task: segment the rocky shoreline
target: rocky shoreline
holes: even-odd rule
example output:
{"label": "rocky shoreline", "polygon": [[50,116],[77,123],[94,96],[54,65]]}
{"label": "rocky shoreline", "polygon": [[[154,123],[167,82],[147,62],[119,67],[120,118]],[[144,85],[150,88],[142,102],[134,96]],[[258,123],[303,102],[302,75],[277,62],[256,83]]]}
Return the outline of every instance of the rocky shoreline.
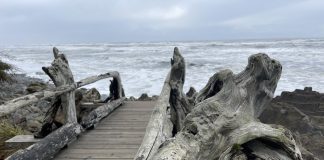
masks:
{"label": "rocky shoreline", "polygon": [[324,159],[324,98],[324,94],[319,92],[313,91],[311,87],[305,87],[304,90],[297,89],[292,92],[282,92],[280,96],[275,97],[260,117],[260,120],[264,123],[281,125],[287,128],[292,131],[297,141],[302,147],[303,145],[302,152],[305,159],[313,159],[313,155],[319,159]]}
{"label": "rocky shoreline", "polygon": [[[319,159],[324,159],[324,139],[323,135],[324,131],[324,94],[314,91],[310,87],[306,87],[303,91],[298,89],[293,92],[284,92],[279,96],[275,97],[260,117],[260,120],[265,123],[282,125],[291,130],[299,144],[303,146],[302,151],[305,159],[314,159],[315,156]],[[32,133],[39,131],[45,115],[49,108],[51,103],[51,99],[46,99],[33,105],[24,107],[11,114],[7,117],[10,122],[21,127],[26,130]],[[12,83],[5,82],[0,85],[0,104],[11,99],[48,88],[54,87],[52,84],[43,82],[41,79],[31,78],[24,75],[15,75]],[[105,99],[107,95],[102,95],[95,89],[80,89],[81,92],[84,98],[89,101],[97,99]],[[144,93],[139,98],[131,97],[127,98],[128,101],[153,101],[159,98],[155,95],[151,97]]]}

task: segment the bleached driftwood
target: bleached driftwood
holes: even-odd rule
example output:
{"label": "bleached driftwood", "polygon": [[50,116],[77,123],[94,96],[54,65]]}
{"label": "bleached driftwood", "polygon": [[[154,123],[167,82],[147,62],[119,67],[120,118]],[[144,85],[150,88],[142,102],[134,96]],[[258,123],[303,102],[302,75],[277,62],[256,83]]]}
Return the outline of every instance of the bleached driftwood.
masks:
{"label": "bleached driftwood", "polygon": [[[162,110],[162,112],[154,112],[151,117],[158,117],[165,120],[157,123],[154,118],[150,120],[142,145],[135,159],[140,160],[148,159],[157,160],[177,159],[188,160],[212,160],[216,159],[223,160],[230,160],[239,159],[244,160],[256,158],[265,159],[272,157],[276,159],[285,159],[302,160],[301,154],[290,132],[282,127],[273,125],[262,124],[258,121],[258,117],[266,105],[272,98],[282,70],[280,63],[270,58],[264,54],[258,54],[250,56],[248,65],[245,70],[236,75],[229,70],[223,70],[211,77],[206,86],[198,94],[192,110],[186,117],[184,121],[183,126],[174,138],[165,137],[156,143],[150,143],[150,147],[147,142],[153,142],[160,137],[149,133],[162,133],[166,135],[171,131],[162,129],[166,126],[170,126],[166,123],[169,119],[164,116],[165,108],[156,108]],[[164,101],[156,104],[169,105]],[[156,124],[158,128],[152,127],[152,124]]]}
{"label": "bleached driftwood", "polygon": [[117,99],[102,105],[90,112],[87,116],[83,117],[81,124],[84,129],[86,129],[90,128],[95,127],[95,126],[99,121],[107,116],[111,113],[117,108],[122,105],[126,98],[124,97],[122,97]]}
{"label": "bleached driftwood", "polygon": [[4,116],[20,108],[37,102],[41,100],[43,100],[47,98],[54,97],[58,96],[66,92],[71,91],[84,86],[95,82],[100,80],[112,77],[119,77],[120,80],[119,74],[117,71],[113,71],[107,73],[89,77],[70,85],[66,85],[54,88],[55,89],[41,91],[33,93],[33,94],[26,95],[6,102],[4,104],[0,105],[0,117]]}
{"label": "bleached driftwood", "polygon": [[81,132],[82,127],[79,124],[75,123],[68,123],[53,132],[40,141],[32,145],[25,149],[17,151],[6,159],[7,160],[43,160],[52,159],[56,153],[57,153],[65,146],[70,143],[74,141]]}
{"label": "bleached driftwood", "polygon": [[169,111],[170,109],[169,100],[171,88],[170,85],[170,73],[169,73],[166,78],[161,92],[159,97],[155,105],[149,122],[146,128],[146,132],[141,145],[134,159],[137,160],[145,160],[154,155],[154,154],[158,149],[159,146],[167,139],[171,137],[172,137],[172,131],[173,127],[172,123],[170,119]]}
{"label": "bleached driftwood", "polygon": [[183,87],[185,80],[185,61],[181,54],[180,53],[177,47],[174,48],[173,59],[171,59],[170,83],[171,90],[170,95],[170,101],[169,99],[171,110],[170,112],[171,116],[171,120],[173,124],[173,134],[178,133],[176,132],[180,131],[183,126],[183,122],[187,114],[191,111],[192,107],[183,91]]}
{"label": "bleached driftwood", "polygon": [[143,140],[135,158],[137,160],[145,160],[151,158],[158,149],[161,144],[168,139],[172,137],[174,132],[176,132],[180,128],[182,124],[186,114],[190,112],[191,106],[187,103],[186,98],[182,91],[185,77],[185,63],[184,59],[179,52],[178,48],[174,48],[173,59],[171,59],[171,69],[166,78],[161,92],[159,97],[157,101],[149,122],[146,129],[146,133]]}
{"label": "bleached driftwood", "polygon": [[[58,49],[54,47],[53,49],[54,57],[55,58],[50,67],[42,67],[43,71],[51,78],[55,86],[58,87],[66,85],[70,85],[74,84],[74,80],[72,72],[69,66],[68,61],[63,53],[61,55]],[[77,122],[76,112],[75,103],[75,97],[74,90],[68,92],[66,92],[61,95],[60,94],[61,104],[63,108],[63,113],[65,113],[65,123],[73,123]]]}

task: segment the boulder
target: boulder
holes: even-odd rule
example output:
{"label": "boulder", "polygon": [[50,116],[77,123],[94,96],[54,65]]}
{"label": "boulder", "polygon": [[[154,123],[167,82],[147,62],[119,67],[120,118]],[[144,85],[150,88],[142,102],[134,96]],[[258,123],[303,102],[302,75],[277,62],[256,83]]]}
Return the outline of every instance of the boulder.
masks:
{"label": "boulder", "polygon": [[30,120],[28,121],[27,122],[27,130],[33,133],[39,131],[42,125],[43,124],[36,120]]}
{"label": "boulder", "polygon": [[315,157],[320,159],[324,159],[324,106],[324,94],[318,93],[320,92],[313,91],[311,87],[305,87],[304,90],[297,89],[292,92],[282,92],[282,94],[273,99],[269,105],[260,116],[259,118],[263,123],[274,124],[278,124],[284,126],[292,131],[301,146],[303,146],[302,151],[303,156],[305,160],[312,159],[316,159]]}
{"label": "boulder", "polygon": [[152,99],[153,98],[149,97],[147,93],[143,93],[138,99],[140,101],[151,101]]}
{"label": "boulder", "polygon": [[132,96],[128,98],[128,101],[136,101],[136,98]]}
{"label": "boulder", "polygon": [[101,96],[99,92],[96,88],[91,88],[91,89],[87,91],[84,93],[82,101],[91,102],[96,100],[100,100]]}
{"label": "boulder", "polygon": [[186,96],[190,98],[191,97],[197,92],[194,87],[190,87],[189,91],[186,93]]}
{"label": "boulder", "polygon": [[45,83],[41,82],[35,82],[30,84],[29,84],[26,89],[26,90],[30,95],[30,93],[34,93],[40,91],[41,91],[47,88],[47,85]]}
{"label": "boulder", "polygon": [[152,97],[152,101],[154,101],[158,100],[159,96],[157,95],[153,95]]}

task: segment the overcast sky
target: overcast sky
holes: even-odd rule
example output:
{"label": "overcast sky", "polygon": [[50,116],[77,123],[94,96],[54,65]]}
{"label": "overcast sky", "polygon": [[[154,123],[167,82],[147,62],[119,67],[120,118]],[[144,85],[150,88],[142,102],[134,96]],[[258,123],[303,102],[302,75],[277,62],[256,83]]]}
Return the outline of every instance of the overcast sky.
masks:
{"label": "overcast sky", "polygon": [[0,0],[0,44],[62,43],[130,42],[147,41],[181,41],[239,39],[289,38],[300,37],[324,37],[324,0],[177,0],[65,0]]}

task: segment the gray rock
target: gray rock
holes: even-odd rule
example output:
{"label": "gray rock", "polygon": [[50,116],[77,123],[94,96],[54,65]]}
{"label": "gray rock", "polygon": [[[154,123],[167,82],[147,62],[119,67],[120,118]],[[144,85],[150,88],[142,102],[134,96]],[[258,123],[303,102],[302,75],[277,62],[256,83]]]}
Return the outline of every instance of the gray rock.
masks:
{"label": "gray rock", "polygon": [[29,109],[31,113],[42,113],[42,110],[39,108],[33,105],[33,107],[32,105]]}
{"label": "gray rock", "polygon": [[159,96],[157,95],[153,95],[152,97],[152,101],[154,101],[158,100]]}
{"label": "gray rock", "polygon": [[132,96],[130,97],[129,97],[128,101],[136,101],[136,98]]}
{"label": "gray rock", "polygon": [[143,93],[138,99],[140,101],[150,101],[153,99],[149,97],[147,93]]}
{"label": "gray rock", "polygon": [[101,96],[99,92],[96,88],[93,88],[87,91],[86,92],[83,96],[83,100],[81,101],[85,101],[90,102],[96,100],[100,100]]}
{"label": "gray rock", "polygon": [[15,113],[11,116],[12,120],[13,123],[18,125],[19,124],[27,122],[26,121],[26,117],[21,114],[17,113]]}
{"label": "gray rock", "polygon": [[39,131],[42,125],[39,121],[35,120],[31,120],[27,121],[27,123],[26,127],[28,127],[26,129],[31,132],[33,133]]}
{"label": "gray rock", "polygon": [[187,98],[188,97],[192,97],[196,92],[195,88],[194,87],[190,87],[189,91],[186,93]]}
{"label": "gray rock", "polygon": [[51,105],[51,102],[47,100],[42,100],[40,101],[35,104],[35,107],[41,110],[41,113],[45,114],[47,112]]}
{"label": "gray rock", "polygon": [[47,88],[47,85],[45,83],[41,82],[36,82],[29,84],[26,89],[27,92],[30,93],[34,93],[40,91],[41,91]]}
{"label": "gray rock", "polygon": [[320,159],[324,159],[324,118],[324,109],[320,107],[324,105],[324,95],[312,90],[312,87],[307,87],[303,90],[298,89],[293,92],[282,92],[281,96],[275,97],[269,105],[260,116],[260,120],[265,123],[272,124],[278,124],[283,126],[291,130],[301,146],[303,146],[302,151],[303,156],[306,160],[311,159],[316,159],[315,157]]}

